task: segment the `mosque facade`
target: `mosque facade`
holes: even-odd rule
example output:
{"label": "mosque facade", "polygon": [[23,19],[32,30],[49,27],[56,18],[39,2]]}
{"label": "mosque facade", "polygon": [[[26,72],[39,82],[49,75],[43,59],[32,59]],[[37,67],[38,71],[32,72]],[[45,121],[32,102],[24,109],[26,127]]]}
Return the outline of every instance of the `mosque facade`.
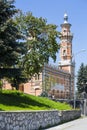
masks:
{"label": "mosque facade", "polygon": [[49,96],[52,96],[56,98],[67,99],[73,98],[74,96],[74,86],[75,68],[75,63],[73,61],[72,46],[73,34],[72,34],[70,29],[72,24],[68,23],[68,16],[65,12],[64,17],[64,21],[62,25],[61,23],[61,27],[60,44],[60,60],[58,64],[58,66],[55,66],[47,64],[44,65],[43,70],[39,75],[35,75],[29,82],[23,85],[20,85],[19,89],[24,92],[27,93],[38,96],[39,95],[44,92],[48,93]]}

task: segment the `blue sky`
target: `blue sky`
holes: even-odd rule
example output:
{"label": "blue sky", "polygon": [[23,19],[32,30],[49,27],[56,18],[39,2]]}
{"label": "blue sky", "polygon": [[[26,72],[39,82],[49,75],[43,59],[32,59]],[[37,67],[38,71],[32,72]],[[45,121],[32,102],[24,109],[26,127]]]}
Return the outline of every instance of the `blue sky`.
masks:
{"label": "blue sky", "polygon": [[[15,0],[15,6],[20,9],[24,12],[28,12],[28,11],[32,12],[35,17],[42,17],[47,19],[48,23],[50,23],[58,25],[58,31],[60,31],[61,30],[60,25],[61,24],[63,23],[63,16],[65,12],[67,12],[69,20],[67,21],[72,24],[71,31],[73,34],[74,35],[72,43],[73,49],[73,53],[75,54],[82,50],[82,49],[86,49],[86,51],[78,54],[79,55],[75,55],[76,69],[76,74],[82,62],[85,64],[87,64],[87,0]],[[59,59],[59,54],[58,52],[58,57],[56,63],[57,66]]]}

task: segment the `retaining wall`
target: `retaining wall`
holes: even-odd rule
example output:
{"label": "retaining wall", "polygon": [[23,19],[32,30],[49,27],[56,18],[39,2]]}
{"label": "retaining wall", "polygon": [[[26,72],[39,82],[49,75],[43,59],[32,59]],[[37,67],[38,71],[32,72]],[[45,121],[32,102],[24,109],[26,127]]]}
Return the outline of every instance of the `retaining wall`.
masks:
{"label": "retaining wall", "polygon": [[61,122],[66,122],[72,120],[73,120],[80,117],[81,115],[81,111],[79,110],[74,110],[72,111],[60,111],[60,118]]}
{"label": "retaining wall", "polygon": [[51,111],[24,111],[8,112],[0,112],[0,130],[40,130],[40,129],[56,125],[62,122],[68,121],[79,117],[81,116],[81,112],[79,111],[61,111],[53,110]]}

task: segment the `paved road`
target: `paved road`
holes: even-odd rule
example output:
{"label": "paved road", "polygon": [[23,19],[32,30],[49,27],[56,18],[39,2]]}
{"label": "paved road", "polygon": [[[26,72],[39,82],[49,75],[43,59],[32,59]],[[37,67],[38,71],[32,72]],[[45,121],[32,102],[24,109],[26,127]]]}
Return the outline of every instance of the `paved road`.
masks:
{"label": "paved road", "polygon": [[87,130],[87,117],[83,117],[85,118],[76,119],[78,120],[71,121],[67,123],[61,124],[63,125],[58,125],[58,126],[47,129],[44,130]]}

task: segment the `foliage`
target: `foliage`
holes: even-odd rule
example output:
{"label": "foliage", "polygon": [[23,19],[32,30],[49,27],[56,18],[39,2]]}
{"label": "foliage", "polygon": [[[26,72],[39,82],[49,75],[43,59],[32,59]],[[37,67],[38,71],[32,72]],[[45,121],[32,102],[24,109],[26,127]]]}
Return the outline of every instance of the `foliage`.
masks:
{"label": "foliage", "polygon": [[[14,1],[0,0],[0,79],[5,78],[9,80],[12,84],[14,86],[17,88],[18,88],[18,84],[23,81],[23,75],[21,71],[17,68],[16,69],[15,66],[16,64],[16,67],[18,67],[19,56],[25,52],[23,45],[20,41],[19,43],[19,39],[23,39],[23,37],[17,27],[15,23],[14,18],[15,14],[19,12],[19,10],[17,10],[13,4],[14,4]],[[14,68],[14,73],[13,71]]]}
{"label": "foliage", "polygon": [[29,79],[26,79],[22,73],[22,69],[18,68],[0,68],[0,79],[4,79],[11,83],[12,87],[16,87],[14,88],[18,89],[20,83],[23,83],[27,81]]}
{"label": "foliage", "polygon": [[77,80],[77,84],[78,92],[81,93],[85,91],[87,94],[87,64],[86,66],[82,63],[78,72]]}
{"label": "foliage", "polygon": [[24,94],[20,92],[13,90],[15,91],[7,90],[5,92],[5,90],[1,92],[0,93],[0,110],[6,111],[7,109],[8,111],[15,110],[50,110],[54,109],[61,110],[71,110],[72,108],[67,104],[63,103],[55,102],[46,98],[33,96],[32,95]]}
{"label": "foliage", "polygon": [[39,95],[42,97],[48,97],[48,93],[45,91],[44,91]]}
{"label": "foliage", "polygon": [[21,44],[18,43],[18,39],[22,38],[19,31],[15,25],[15,22],[13,21],[13,17],[17,12],[18,14],[18,11],[13,4],[13,2],[9,3],[10,2],[6,2],[1,0],[0,3],[0,67],[5,67],[3,68],[10,67],[16,64],[19,56],[22,52],[22,51],[21,47],[22,48]]}
{"label": "foliage", "polygon": [[22,34],[22,35],[24,38],[24,42],[26,45],[26,51],[25,55],[22,56],[20,62],[20,66],[24,68],[24,73],[25,73],[31,77],[32,76],[36,73],[38,74],[41,71],[44,64],[44,63],[48,63],[50,56],[55,62],[56,58],[56,52],[58,52],[59,46],[57,42],[57,39],[59,35],[59,32],[55,29],[57,29],[57,26],[52,24],[47,24],[47,23],[46,19],[40,18],[42,17],[38,18],[33,16],[32,13],[28,12],[29,13],[23,14],[21,11],[20,14],[16,16],[15,21],[16,24],[18,29],[19,29]]}
{"label": "foliage", "polygon": [[21,72],[20,73],[17,69],[16,72],[16,76],[15,73],[11,74],[10,73],[10,69],[8,74],[8,76],[6,71],[4,74],[5,75],[0,75],[1,79],[5,77],[9,79],[13,86],[14,86],[17,88],[18,88],[18,84],[28,78],[33,76],[33,75],[37,73],[37,74],[42,70],[44,63],[48,63],[49,59],[49,57],[53,58],[54,62],[56,59],[56,52],[58,52],[59,46],[57,43],[57,39],[59,35],[59,32],[55,29],[57,29],[57,26],[52,24],[47,24],[47,23],[46,19],[34,17],[31,12],[24,14],[22,12],[15,8],[14,4],[14,0],[10,2],[6,0],[0,0],[0,68],[4,68],[8,69],[15,68],[20,68],[21,70]]}

